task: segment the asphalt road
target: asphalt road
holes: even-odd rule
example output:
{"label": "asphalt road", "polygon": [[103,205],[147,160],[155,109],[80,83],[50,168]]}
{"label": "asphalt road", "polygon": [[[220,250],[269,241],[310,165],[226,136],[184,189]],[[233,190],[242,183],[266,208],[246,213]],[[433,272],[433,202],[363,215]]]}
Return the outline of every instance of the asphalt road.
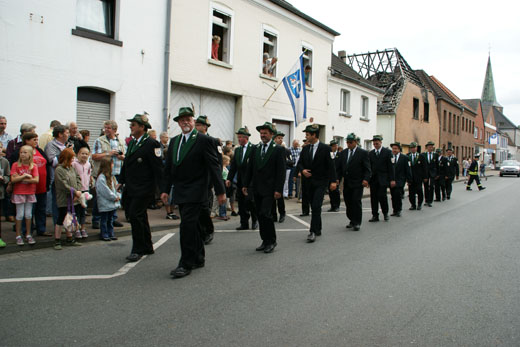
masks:
{"label": "asphalt road", "polygon": [[[392,218],[389,222],[369,223],[368,200],[364,201],[365,213],[361,232],[347,231],[345,213],[325,213],[323,236],[314,244],[305,243],[308,217],[302,217],[302,222],[290,217],[278,226],[278,246],[272,255],[253,251],[260,242],[257,232],[220,231],[207,249],[206,267],[182,279],[172,280],[168,273],[175,267],[179,254],[179,239],[174,230],[154,234],[154,240],[164,242],[153,255],[146,258],[133,267],[125,266],[124,258],[129,252],[131,240],[127,237],[112,243],[92,242],[82,247],[68,248],[60,252],[49,249],[0,256],[0,346],[100,346],[113,345],[136,346],[441,346],[520,346],[520,235],[518,231],[518,198],[520,194],[520,179],[495,177],[486,182],[488,190],[465,192],[462,184],[456,184],[452,199],[418,211],[408,211],[409,203],[405,200],[403,218]],[[218,228],[235,228],[235,224],[219,223]]]}

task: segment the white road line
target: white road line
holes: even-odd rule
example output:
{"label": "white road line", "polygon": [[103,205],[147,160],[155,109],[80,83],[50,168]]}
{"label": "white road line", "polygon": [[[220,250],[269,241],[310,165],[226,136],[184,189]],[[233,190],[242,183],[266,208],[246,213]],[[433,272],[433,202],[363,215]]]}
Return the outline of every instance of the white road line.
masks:
{"label": "white road line", "polygon": [[[258,230],[239,230],[239,231],[231,229],[226,229],[222,230],[215,230],[215,232],[232,233],[242,233],[246,232],[247,233],[258,232]],[[280,229],[276,228],[277,233],[278,232],[285,231],[306,231],[309,229]]]}
{"label": "white road line", "polygon": [[[78,280],[104,279],[108,279],[118,277],[126,274],[132,269],[139,263],[148,256],[143,256],[139,261],[126,264],[118,270],[113,274],[109,275],[81,275],[59,276],[36,277],[18,278],[10,278],[0,279],[0,283],[7,283],[28,282],[51,281]],[[159,240],[154,244],[154,250],[156,250],[162,245],[175,235],[175,233],[170,233],[165,235]]]}
{"label": "white road line", "polygon": [[309,228],[310,228],[310,224],[299,218],[291,214],[287,214],[287,216],[288,216],[305,226]]}

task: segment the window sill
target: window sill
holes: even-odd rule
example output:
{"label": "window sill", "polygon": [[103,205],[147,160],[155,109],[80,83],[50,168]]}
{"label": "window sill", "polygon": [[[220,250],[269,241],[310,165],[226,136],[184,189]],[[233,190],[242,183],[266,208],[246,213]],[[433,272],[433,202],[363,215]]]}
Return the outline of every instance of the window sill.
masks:
{"label": "window sill", "polygon": [[114,45],[121,47],[123,46],[123,42],[109,37],[102,34],[91,31],[86,29],[80,28],[75,28],[77,29],[72,29],[71,34],[77,36],[94,40]]}
{"label": "window sill", "polygon": [[232,69],[233,67],[233,66],[227,63],[217,60],[212,59],[208,59],[208,63],[211,64],[222,67],[229,69]]}
{"label": "window sill", "polygon": [[371,121],[370,120],[369,118],[360,117],[360,120],[367,122]]}
{"label": "window sill", "polygon": [[274,77],[264,74],[259,74],[259,77],[265,79],[275,82],[278,82],[279,81],[278,78]]}
{"label": "window sill", "polygon": [[351,118],[352,116],[352,115],[344,113],[339,113],[339,117],[340,116],[348,118]]}

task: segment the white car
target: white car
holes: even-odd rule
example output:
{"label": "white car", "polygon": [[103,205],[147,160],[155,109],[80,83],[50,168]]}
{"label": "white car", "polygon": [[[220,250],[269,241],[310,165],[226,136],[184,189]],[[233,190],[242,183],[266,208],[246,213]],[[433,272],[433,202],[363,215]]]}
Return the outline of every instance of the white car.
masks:
{"label": "white car", "polygon": [[507,160],[503,162],[500,168],[500,177],[502,177],[505,175],[515,175],[520,178],[520,162],[513,160]]}

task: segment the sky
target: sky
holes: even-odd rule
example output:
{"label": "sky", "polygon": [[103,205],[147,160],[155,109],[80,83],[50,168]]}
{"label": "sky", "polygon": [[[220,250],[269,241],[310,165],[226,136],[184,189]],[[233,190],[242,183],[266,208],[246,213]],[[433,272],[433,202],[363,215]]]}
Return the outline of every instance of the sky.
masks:
{"label": "sky", "polygon": [[398,1],[370,0],[366,1],[336,0],[287,0],[295,7],[341,34],[334,42],[333,51],[345,50],[348,54],[372,52],[396,47],[412,69],[422,69],[437,78],[461,99],[481,98],[488,56],[490,52],[497,101],[504,107],[504,114],[514,123],[520,126],[520,41],[519,3],[515,1],[496,0],[492,1],[472,0],[440,0],[428,2],[404,0]]}

